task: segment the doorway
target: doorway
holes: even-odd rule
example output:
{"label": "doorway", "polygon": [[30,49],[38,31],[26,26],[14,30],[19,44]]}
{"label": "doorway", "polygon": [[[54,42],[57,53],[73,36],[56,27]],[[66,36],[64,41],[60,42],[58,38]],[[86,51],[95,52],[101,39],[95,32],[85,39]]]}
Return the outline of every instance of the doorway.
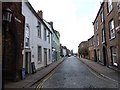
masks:
{"label": "doorway", "polygon": [[44,48],[44,65],[47,66],[47,50],[48,49]]}
{"label": "doorway", "polygon": [[103,60],[104,66],[106,66],[106,60],[107,58],[106,57],[107,55],[105,46],[103,46],[103,58],[104,62]]}
{"label": "doorway", "polygon": [[31,74],[32,73],[31,70],[31,52],[25,52],[25,73],[27,74]]}

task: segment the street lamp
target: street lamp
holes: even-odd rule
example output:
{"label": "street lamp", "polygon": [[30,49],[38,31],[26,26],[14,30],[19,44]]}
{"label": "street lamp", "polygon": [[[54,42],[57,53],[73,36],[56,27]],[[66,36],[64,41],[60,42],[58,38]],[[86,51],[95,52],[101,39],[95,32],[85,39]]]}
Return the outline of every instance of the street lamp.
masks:
{"label": "street lamp", "polygon": [[2,20],[9,23],[10,22],[11,22],[12,15],[12,11],[8,8],[4,9],[2,13],[3,13],[3,15],[2,18],[3,16]]}

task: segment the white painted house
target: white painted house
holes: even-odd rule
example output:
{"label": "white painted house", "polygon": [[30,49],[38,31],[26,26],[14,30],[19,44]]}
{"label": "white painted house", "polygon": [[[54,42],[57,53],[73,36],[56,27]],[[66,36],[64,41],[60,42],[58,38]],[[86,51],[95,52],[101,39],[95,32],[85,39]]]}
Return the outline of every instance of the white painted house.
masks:
{"label": "white painted house", "polygon": [[52,58],[51,54],[52,52],[51,45],[51,33],[52,35],[51,31],[39,16],[33,8],[29,2],[22,2],[22,13],[25,17],[25,32],[24,43],[23,58],[24,58],[23,61],[23,68],[25,68],[28,73],[31,73],[32,71],[31,63],[33,62],[35,63],[35,67],[37,70],[51,63],[52,63],[52,59],[51,56]]}

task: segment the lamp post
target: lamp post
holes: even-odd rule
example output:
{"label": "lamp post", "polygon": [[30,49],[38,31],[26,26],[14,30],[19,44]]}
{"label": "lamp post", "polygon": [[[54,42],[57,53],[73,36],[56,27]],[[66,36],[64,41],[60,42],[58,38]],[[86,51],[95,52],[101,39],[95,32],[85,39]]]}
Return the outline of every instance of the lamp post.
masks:
{"label": "lamp post", "polygon": [[[9,8],[5,8],[7,9],[2,10],[2,16],[3,26],[3,30],[2,31],[4,36],[3,45],[3,58],[2,56],[3,64],[3,70],[4,68],[5,63],[4,65],[5,60],[6,48],[6,31],[8,31],[8,26],[11,21],[12,16],[12,12]],[[3,79],[2,81],[4,81]],[[4,74],[3,75],[4,77]]]}

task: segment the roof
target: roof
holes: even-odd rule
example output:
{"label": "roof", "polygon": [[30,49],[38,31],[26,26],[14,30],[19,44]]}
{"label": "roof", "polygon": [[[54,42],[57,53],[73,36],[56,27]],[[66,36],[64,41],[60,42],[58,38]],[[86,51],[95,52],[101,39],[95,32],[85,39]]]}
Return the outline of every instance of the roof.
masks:
{"label": "roof", "polygon": [[43,24],[48,30],[52,33],[48,26],[46,25],[42,18],[39,17],[39,16],[33,8],[31,4],[27,1],[26,3],[25,1],[26,4],[32,12]]}
{"label": "roof", "polygon": [[100,12],[102,7],[103,7],[104,3],[104,0],[101,4],[100,8],[94,21],[93,24],[93,26]]}

